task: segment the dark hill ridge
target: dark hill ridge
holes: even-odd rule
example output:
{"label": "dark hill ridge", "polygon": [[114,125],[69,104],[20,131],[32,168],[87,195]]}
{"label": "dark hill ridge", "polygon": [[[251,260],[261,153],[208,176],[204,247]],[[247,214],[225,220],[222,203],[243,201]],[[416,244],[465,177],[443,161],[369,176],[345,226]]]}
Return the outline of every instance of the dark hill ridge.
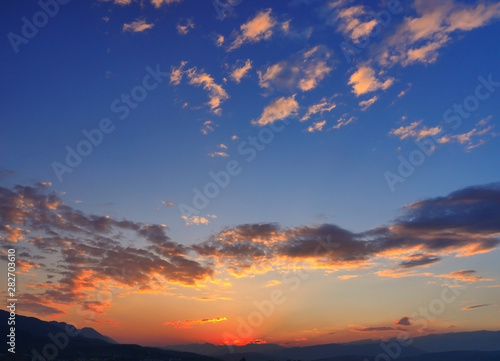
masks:
{"label": "dark hill ridge", "polygon": [[[83,328],[77,336],[69,335],[65,330],[75,331],[75,327],[63,322],[43,321],[36,318],[16,315],[16,343],[15,354],[8,353],[6,347],[0,348],[0,361],[15,361],[48,361],[56,351],[55,360],[67,360],[88,359],[103,361],[134,361],[147,360],[170,361],[216,361],[210,357],[188,352],[169,351],[151,347],[146,347],[130,344],[119,344],[115,341],[91,328]],[[7,336],[9,327],[7,323],[9,315],[7,311],[0,310],[0,333]],[[33,349],[37,356],[33,357]],[[45,356],[44,349],[49,353]],[[48,334],[52,335],[51,339]]]}
{"label": "dark hill ridge", "polygon": [[[240,361],[244,356],[247,361],[283,361],[290,360],[313,361],[320,360],[324,361],[359,360],[373,360],[381,353],[399,352],[393,348],[389,351],[382,349],[380,340],[362,340],[349,343],[339,344],[329,344],[301,347],[286,348],[278,345],[270,344],[252,344],[244,346],[233,346],[233,354],[227,346],[219,346],[211,344],[199,344],[168,346],[164,348],[179,351],[192,350],[197,353],[219,358],[225,361]],[[473,358],[480,354],[486,360],[495,359],[500,353],[500,331],[478,331],[474,332],[463,332],[427,335],[413,338],[411,345],[400,348],[400,353],[397,357],[391,357],[400,360],[426,360],[425,356],[429,355],[431,361],[431,354],[435,355],[437,361],[441,356],[443,360],[448,360],[448,353],[456,357],[456,353],[465,355],[463,360],[483,360],[483,358]],[[387,345],[397,341],[393,338],[383,343]]]}

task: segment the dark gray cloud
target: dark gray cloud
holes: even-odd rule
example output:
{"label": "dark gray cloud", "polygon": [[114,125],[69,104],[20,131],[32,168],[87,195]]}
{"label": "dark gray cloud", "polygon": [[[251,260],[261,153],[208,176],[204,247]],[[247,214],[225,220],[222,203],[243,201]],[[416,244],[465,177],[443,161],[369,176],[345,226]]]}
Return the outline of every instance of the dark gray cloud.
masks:
{"label": "dark gray cloud", "polygon": [[396,322],[395,323],[396,325],[409,326],[411,325],[411,318],[407,316],[404,316]]}
{"label": "dark gray cloud", "polygon": [[492,305],[490,304],[479,304],[477,305],[470,305],[463,308],[461,309],[464,310],[468,310],[484,307]]}
{"label": "dark gray cloud", "polygon": [[413,254],[415,255],[410,255],[407,260],[402,261],[399,265],[402,268],[409,268],[423,266],[432,264],[440,261],[442,258],[438,256],[433,255],[421,254]]}

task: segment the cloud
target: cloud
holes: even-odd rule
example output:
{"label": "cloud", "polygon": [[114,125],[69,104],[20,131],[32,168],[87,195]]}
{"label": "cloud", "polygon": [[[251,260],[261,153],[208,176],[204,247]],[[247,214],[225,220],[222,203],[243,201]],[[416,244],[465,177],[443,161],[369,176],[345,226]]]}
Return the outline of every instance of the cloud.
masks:
{"label": "cloud", "polygon": [[338,129],[342,127],[346,126],[356,120],[356,117],[352,116],[349,116],[348,114],[344,114],[337,120],[337,124],[332,127],[332,129]]}
{"label": "cloud", "polygon": [[324,126],[325,126],[326,122],[326,120],[324,120],[322,121],[313,123],[312,125],[307,128],[307,132],[313,133],[312,132],[322,131]]}
{"label": "cloud", "polygon": [[484,278],[484,277],[476,275],[476,271],[474,270],[460,270],[462,271],[457,271],[446,274],[438,275],[437,277],[443,278],[447,278],[469,283],[477,282],[482,281],[492,281],[493,279]]}
{"label": "cloud", "polygon": [[218,84],[214,81],[213,77],[203,71],[199,72],[196,67],[194,67],[187,70],[186,72],[189,79],[189,84],[196,86],[200,86],[209,93],[209,100],[208,104],[212,112],[217,115],[221,114],[222,110],[220,107],[221,103],[229,98],[229,96],[222,86]]}
{"label": "cloud", "polygon": [[[63,202],[58,195],[46,188],[23,186],[19,185],[11,188],[0,187],[0,246],[10,247],[9,230],[20,228],[24,235],[15,245],[31,254],[58,258],[57,266],[41,263],[38,259],[31,257],[31,263],[22,265],[27,271],[48,272],[55,277],[47,281],[40,281],[20,296],[34,308],[43,305],[51,308],[41,312],[61,312],[76,305],[102,313],[111,303],[96,303],[92,295],[96,289],[112,288],[121,294],[146,292],[162,294],[166,285],[193,286],[227,274],[239,276],[300,268],[322,270],[329,273],[344,270],[359,270],[373,267],[377,260],[395,260],[400,268],[375,272],[379,276],[405,277],[420,276],[454,280],[468,283],[490,281],[473,270],[459,270],[445,274],[419,273],[414,270],[417,266],[430,265],[447,256],[462,257],[491,252],[500,246],[500,183],[467,187],[444,196],[421,200],[403,207],[400,216],[387,225],[382,225],[364,232],[352,232],[333,224],[322,224],[310,226],[284,227],[274,223],[246,224],[225,228],[202,241],[186,246],[172,240],[167,233],[168,226],[160,224],[149,224],[82,212]],[[215,215],[199,215],[183,219],[189,224],[207,224]],[[368,332],[369,328],[365,328],[358,332]]]}
{"label": "cloud", "polygon": [[217,151],[215,152],[209,153],[208,155],[213,158],[216,157],[227,157],[229,156],[227,152],[221,151]]}
{"label": "cloud", "polygon": [[379,58],[379,62],[383,65],[391,66],[398,63],[404,66],[418,62],[426,64],[435,62],[439,54],[439,50],[451,41],[453,34],[472,30],[486,25],[500,17],[500,4],[496,2],[489,2],[483,1],[472,4],[450,0],[435,2],[431,2],[424,0],[417,0],[412,4],[418,16],[408,16],[392,36],[380,45],[384,50]]}
{"label": "cloud", "polygon": [[396,325],[409,326],[413,323],[411,323],[411,318],[409,316],[405,316],[395,322]]}
{"label": "cloud", "polygon": [[314,104],[308,107],[308,110],[300,120],[301,121],[305,121],[309,119],[310,119],[311,115],[313,115],[319,113],[322,115],[325,112],[329,112],[335,108],[337,104],[329,102],[326,98],[322,98],[320,102],[321,103]]}
{"label": "cloud", "polygon": [[296,115],[298,110],[299,106],[295,98],[295,94],[289,97],[283,97],[273,100],[269,105],[265,107],[259,119],[251,121],[253,125],[264,126],[275,122],[275,121],[284,119],[292,115]]}
{"label": "cloud", "polygon": [[153,4],[156,8],[160,8],[161,6],[165,4],[165,5],[169,5],[174,3],[178,3],[182,1],[183,0],[151,0],[151,4]]}
{"label": "cloud", "polygon": [[195,226],[202,225],[207,225],[210,223],[210,219],[215,219],[218,217],[215,215],[208,214],[206,217],[202,216],[194,216],[196,215],[190,216],[186,216],[184,215],[180,217],[184,220],[186,226],[197,225]]}
{"label": "cloud", "polygon": [[219,34],[218,33],[216,40],[215,38],[215,43],[217,47],[221,47],[223,44],[225,40],[224,36]]}
{"label": "cloud", "polygon": [[347,1],[331,1],[326,8],[327,11],[332,13],[329,16],[329,24],[336,26],[338,32],[342,34],[353,42],[358,44],[364,38],[369,36],[377,25],[380,27],[377,19],[368,11],[364,5],[347,6]]}
{"label": "cloud", "polygon": [[61,200],[58,195],[43,188],[17,185],[11,189],[0,187],[0,244],[5,245],[9,233],[8,229],[21,228],[25,236],[18,244],[33,253],[41,255],[55,255],[58,260],[57,267],[40,263],[34,258],[19,265],[27,272],[34,268],[57,276],[51,281],[41,281],[33,285],[33,291],[21,293],[23,304],[30,303],[30,311],[41,315],[62,314],[67,307],[78,305],[84,306],[95,297],[95,290],[112,287],[124,292],[138,292],[145,289],[161,293],[166,283],[184,285],[192,285],[210,278],[214,272],[210,267],[186,256],[188,252],[185,246],[170,240],[166,232],[167,228],[163,225],[150,225],[125,219],[115,219],[111,217],[88,214],[75,209]]}
{"label": "cloud", "polygon": [[392,327],[383,326],[381,327],[365,327],[357,329],[351,329],[351,331],[356,332],[381,332],[392,331],[396,330],[396,329]]}
{"label": "cloud", "polygon": [[228,319],[225,317],[215,317],[217,318],[205,319],[196,320],[176,321],[172,321],[164,322],[163,325],[168,326],[172,326],[175,328],[191,328],[195,325],[204,324],[211,324],[225,321]]}
{"label": "cloud", "polygon": [[200,130],[202,134],[206,135],[214,131],[214,127],[215,125],[213,121],[209,120],[208,120],[204,122],[201,129]]}
{"label": "cloud", "polygon": [[[438,258],[446,255],[467,256],[489,252],[497,248],[500,244],[498,237],[500,230],[500,184],[464,188],[447,196],[418,201],[403,208],[403,214],[388,226],[381,226],[362,233],[352,233],[335,225],[327,224],[284,229],[275,224],[244,225],[226,229],[212,236],[209,241],[194,246],[196,252],[205,257],[213,257],[234,273],[255,272],[262,272],[270,267],[279,268],[294,262],[306,262],[310,268],[327,269],[331,271],[343,269],[359,269],[369,266],[374,258],[389,257],[400,261],[399,269],[393,270],[377,271],[378,276],[404,277],[420,275],[430,277],[448,278],[469,282],[488,279],[477,276],[472,270],[459,271],[444,275],[436,275],[432,273],[417,273],[411,270],[416,267],[437,262]],[[329,238],[336,246],[324,244]]]}
{"label": "cloud", "polygon": [[469,151],[483,145],[486,141],[484,137],[487,135],[494,136],[498,135],[492,132],[494,126],[486,126],[488,122],[492,117],[490,116],[476,123],[475,127],[469,131],[461,134],[446,134],[440,137],[437,141],[441,144],[445,144],[455,142],[462,145],[465,145],[465,151]]}
{"label": "cloud", "polygon": [[259,85],[263,88],[270,89],[275,88],[279,90],[294,90],[309,91],[317,87],[320,81],[324,79],[333,69],[331,62],[331,53],[324,45],[318,45],[310,49],[303,50],[293,55],[288,59],[267,67],[265,71],[258,71],[259,79]]}
{"label": "cloud", "polygon": [[372,98],[362,101],[359,102],[359,106],[360,106],[362,111],[364,111],[366,110],[378,100],[378,96],[373,96]]}
{"label": "cloud", "polygon": [[433,255],[421,254],[412,254],[414,255],[409,255],[406,260],[404,260],[398,265],[402,268],[410,268],[422,266],[426,266],[440,261],[441,257]]}
{"label": "cloud", "polygon": [[174,85],[179,85],[182,80],[184,72],[184,67],[187,63],[187,61],[181,61],[179,67],[177,67],[171,66],[170,83]]}
{"label": "cloud", "polygon": [[480,304],[476,305],[470,305],[463,308],[461,309],[464,311],[465,311],[478,308],[489,306],[491,306],[491,304]]}
{"label": "cloud", "polygon": [[185,23],[183,24],[179,23],[176,27],[178,33],[182,35],[187,35],[190,29],[194,29],[194,22],[191,20],[193,19],[187,19]]}
{"label": "cloud", "polygon": [[376,91],[380,89],[385,90],[393,84],[394,78],[388,78],[383,81],[378,80],[375,75],[375,71],[369,66],[365,65],[359,67],[350,77],[348,84],[353,86],[353,93],[357,96]]}
{"label": "cloud", "polygon": [[423,126],[419,128],[419,127],[422,122],[420,119],[420,121],[416,121],[407,126],[402,126],[396,129],[391,130],[389,133],[391,135],[398,136],[402,140],[411,137],[415,138],[419,140],[423,138],[436,135],[442,132],[442,127],[438,126],[430,128]]}
{"label": "cloud", "polygon": [[196,67],[185,70],[183,69],[187,63],[186,61],[182,61],[178,67],[171,66],[170,83],[174,85],[179,85],[182,80],[184,74],[186,74],[189,79],[189,84],[194,86],[201,87],[208,92],[209,98],[208,104],[212,112],[217,115],[221,114],[222,110],[220,107],[221,103],[229,98],[229,96],[223,87],[215,82],[213,77],[210,74],[206,73],[202,70],[199,72]]}
{"label": "cloud", "polygon": [[123,26],[123,31],[138,32],[142,32],[146,30],[150,29],[154,27],[154,23],[146,23],[145,19],[138,19],[130,23],[125,23]]}
{"label": "cloud", "polygon": [[265,287],[273,287],[281,284],[282,282],[279,280],[270,280],[272,281],[268,281],[264,286]]}
{"label": "cloud", "polygon": [[346,280],[355,278],[359,277],[356,275],[343,275],[336,277],[341,280]]}
{"label": "cloud", "polygon": [[240,83],[241,79],[245,76],[252,67],[252,63],[248,58],[243,66],[234,68],[230,75],[230,76],[236,83]]}
{"label": "cloud", "polygon": [[241,46],[246,43],[253,43],[269,39],[273,33],[273,28],[279,23],[271,15],[271,9],[267,9],[259,12],[256,16],[240,26],[240,31],[234,33],[235,39],[229,47],[227,51],[231,51]]}

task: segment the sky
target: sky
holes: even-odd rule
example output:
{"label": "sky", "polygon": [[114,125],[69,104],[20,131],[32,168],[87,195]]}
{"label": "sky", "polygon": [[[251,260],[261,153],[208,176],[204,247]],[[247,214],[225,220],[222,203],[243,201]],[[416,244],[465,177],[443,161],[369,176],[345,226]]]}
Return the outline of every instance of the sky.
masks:
{"label": "sky", "polygon": [[2,275],[6,275],[8,249],[16,250],[18,313],[93,328],[121,342],[155,346],[210,342],[218,344],[276,343],[291,346],[449,332],[499,329],[500,172],[498,168],[500,83],[500,3],[494,1],[316,0],[267,1],[257,0],[44,0],[37,2],[7,0],[2,3],[0,69],[0,234]]}

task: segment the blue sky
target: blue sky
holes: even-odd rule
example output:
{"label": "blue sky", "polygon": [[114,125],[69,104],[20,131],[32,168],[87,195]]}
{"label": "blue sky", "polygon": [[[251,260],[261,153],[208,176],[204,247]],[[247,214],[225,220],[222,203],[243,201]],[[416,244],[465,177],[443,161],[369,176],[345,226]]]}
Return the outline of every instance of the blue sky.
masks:
{"label": "blue sky", "polygon": [[[53,17],[42,14],[41,4],[9,1],[3,3],[1,53],[0,160],[2,188],[14,190],[16,185],[34,186],[38,196],[51,194],[76,213],[162,226],[171,241],[190,248],[189,259],[205,264],[195,247],[246,225],[272,224],[285,239],[292,230],[317,229],[319,238],[327,224],[358,234],[405,223],[400,220],[420,206],[433,214],[434,197],[446,197],[451,203],[459,189],[474,194],[477,186],[497,195],[499,172],[495,154],[499,154],[498,129],[499,66],[500,4],[490,1],[382,1],[365,4],[355,1],[222,1],[218,2],[186,0],[49,2]],[[434,275],[470,270],[493,283],[500,277],[494,265],[499,249],[483,245],[465,258],[457,258],[463,244],[452,250],[420,247],[417,251],[424,268]],[[32,255],[39,253],[55,262],[67,260],[63,254],[44,254],[27,234],[14,243]],[[200,210],[192,203],[196,192],[216,186],[216,195]],[[237,170],[223,189],[215,184],[210,173],[227,172],[229,164]],[[56,317],[75,317],[66,306],[82,301],[72,297],[68,304],[52,305]],[[119,241],[143,249],[149,240],[125,236],[123,229]],[[247,273],[253,288],[272,278],[268,273]],[[68,146],[76,153],[81,142],[81,163],[74,167],[67,163]],[[26,285],[42,281],[46,271],[41,265],[36,274],[25,273]],[[92,146],[81,131],[106,130]],[[36,315],[51,315],[46,309],[37,309],[35,297],[26,311]],[[335,265],[319,277],[319,285],[345,265]],[[374,274],[383,263],[355,265]],[[457,226],[464,220],[459,211],[467,212],[465,208],[453,209]],[[4,214],[1,225],[14,228],[15,222]],[[2,240],[7,249],[14,242],[6,230]],[[120,320],[120,305],[108,305],[110,311]],[[498,241],[498,230],[489,229],[488,239]],[[226,275],[213,278],[223,280],[231,279],[231,267]],[[390,279],[396,285],[413,277]],[[492,288],[483,288],[485,298],[491,297]],[[427,144],[426,155],[418,144]],[[28,229],[29,221],[17,226]],[[325,298],[318,287],[314,292]]]}

